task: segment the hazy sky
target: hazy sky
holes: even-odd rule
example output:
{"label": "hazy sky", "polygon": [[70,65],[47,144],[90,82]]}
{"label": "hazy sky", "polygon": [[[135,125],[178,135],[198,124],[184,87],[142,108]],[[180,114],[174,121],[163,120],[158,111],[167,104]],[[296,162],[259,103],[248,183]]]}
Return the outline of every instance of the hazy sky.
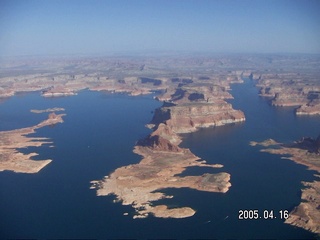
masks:
{"label": "hazy sky", "polygon": [[274,53],[320,53],[320,1],[289,1],[274,0],[239,1],[215,0],[205,1],[178,0],[144,1],[133,0],[123,1],[83,1],[79,0],[75,1],[6,1],[0,0],[0,55],[77,54],[103,54],[111,52],[174,51],[225,52]]}

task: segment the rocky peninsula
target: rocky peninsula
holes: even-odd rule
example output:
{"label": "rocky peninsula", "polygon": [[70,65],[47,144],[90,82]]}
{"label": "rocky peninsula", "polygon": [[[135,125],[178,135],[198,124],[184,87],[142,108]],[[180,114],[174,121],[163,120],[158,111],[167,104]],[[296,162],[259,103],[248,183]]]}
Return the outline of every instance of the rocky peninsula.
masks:
{"label": "rocky peninsula", "polygon": [[160,123],[154,132],[145,138],[138,141],[136,146],[134,152],[142,156],[142,160],[137,164],[128,165],[117,169],[111,174],[100,181],[92,181],[92,188],[97,188],[97,194],[99,196],[112,194],[116,195],[117,200],[122,202],[125,205],[132,205],[136,212],[134,218],[146,217],[152,213],[155,217],[170,218],[181,218],[193,216],[196,211],[189,207],[185,207],[169,208],[165,205],[156,205],[155,201],[165,198],[173,198],[160,191],[169,188],[190,188],[202,191],[213,192],[227,192],[230,186],[230,174],[223,172],[215,174],[206,173],[201,176],[187,176],[183,177],[179,176],[186,168],[194,166],[203,167],[221,168],[223,166],[219,164],[207,164],[206,161],[200,159],[196,156],[188,149],[178,147],[182,139],[174,131],[172,127],[164,123]]}
{"label": "rocky peninsula", "polygon": [[92,181],[92,187],[97,189],[97,195],[101,196],[112,194],[116,195],[117,200],[122,202],[125,205],[131,205],[135,210],[134,218],[139,218],[146,217],[152,213],[155,217],[170,218],[183,218],[192,216],[196,212],[191,207],[185,207],[169,208],[165,205],[156,205],[156,201],[161,199],[174,197],[161,192],[167,188],[190,188],[202,191],[213,192],[227,192],[230,186],[230,174],[223,172],[216,174],[205,174],[201,176],[190,176],[180,177],[179,175],[188,167],[194,166],[219,168],[223,166],[219,164],[208,164],[203,160],[201,160],[188,149],[179,148],[178,144],[181,140],[166,124],[160,124],[156,131],[143,140],[138,141],[137,145],[134,149],[134,152],[142,156],[142,160],[137,164],[128,165],[117,169],[111,174],[100,181]]}
{"label": "rocky peninsula", "polygon": [[55,124],[64,122],[62,118],[65,114],[56,114],[52,112],[49,115],[47,119],[34,126],[19,129],[8,131],[4,131],[0,132],[0,171],[7,170],[22,173],[36,173],[38,172],[52,161],[51,159],[41,160],[32,160],[33,157],[38,155],[37,153],[33,153],[25,154],[19,151],[19,149],[30,147],[39,147],[45,144],[53,144],[48,138],[28,137],[29,134],[35,133],[36,129]]}
{"label": "rocky peninsula", "polygon": [[[268,148],[260,150],[260,151],[282,155],[290,155],[282,158],[291,160],[309,167],[310,170],[314,170],[320,173],[320,135],[316,140],[308,137],[304,138],[296,142],[289,144],[285,144],[279,143],[271,139],[258,143],[254,141],[249,144],[253,146],[260,145]],[[285,222],[292,225],[300,227],[315,233],[320,234],[320,180],[316,180],[312,182],[302,182],[303,186],[301,197],[302,202],[290,212],[289,217]],[[320,175],[314,175],[319,179]]]}
{"label": "rocky peninsula", "polygon": [[231,105],[221,99],[221,95],[230,98],[230,94],[213,94],[212,90],[206,86],[201,87],[189,85],[187,91],[185,87],[178,87],[169,95],[167,90],[156,98],[161,99],[165,99],[163,106],[157,109],[151,122],[147,126],[153,129],[153,132],[145,138],[138,141],[134,149],[135,153],[141,155],[142,159],[139,163],[119,168],[102,180],[92,182],[92,188],[97,188],[97,195],[101,196],[112,194],[116,195],[116,199],[126,205],[131,205],[135,210],[134,218],[141,218],[146,217],[150,214],[156,217],[167,218],[182,218],[189,217],[195,214],[195,210],[189,207],[185,207],[169,208],[165,205],[157,205],[156,201],[161,199],[174,197],[165,194],[161,191],[170,188],[189,188],[201,191],[226,193],[231,185],[230,180],[230,174],[223,172],[215,174],[206,173],[200,176],[187,176],[183,177],[179,176],[186,168],[194,166],[220,168],[224,166],[217,164],[208,164],[193,154],[190,150],[179,147],[182,138],[177,134],[192,132],[200,128],[215,126],[244,121],[246,116],[239,110],[234,110]]}

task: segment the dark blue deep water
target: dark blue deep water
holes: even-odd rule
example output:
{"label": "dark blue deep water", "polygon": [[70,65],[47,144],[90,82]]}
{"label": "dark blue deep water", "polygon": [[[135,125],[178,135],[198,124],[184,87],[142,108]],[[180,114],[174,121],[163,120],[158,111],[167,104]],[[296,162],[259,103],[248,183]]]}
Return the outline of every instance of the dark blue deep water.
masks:
{"label": "dark blue deep water", "polygon": [[[143,126],[151,120],[153,110],[161,105],[150,96],[133,97],[84,91],[73,97],[50,99],[41,98],[37,92],[14,97],[0,104],[0,131],[30,126],[46,119],[47,113],[38,114],[30,113],[30,109],[43,109],[53,107],[62,107],[66,109],[65,123],[39,129],[34,136],[49,137],[54,143],[54,148],[44,147],[23,149],[25,153],[36,152],[40,154],[37,159],[52,158],[52,162],[37,174],[19,174],[5,171],[0,173],[0,238],[37,238],[41,239],[74,238],[97,238],[101,239],[138,238],[187,238],[191,239],[234,238],[238,239],[263,238],[287,238],[308,239],[316,237],[307,231],[284,224],[281,219],[265,220],[238,220],[239,209],[275,210],[290,210],[300,202],[301,181],[312,181],[314,173],[305,167],[271,154],[258,152],[260,148],[248,146],[250,141],[261,141],[271,137],[280,142],[290,142],[305,136],[316,137],[320,130],[320,117],[296,117],[291,108],[275,108],[269,105],[265,99],[259,98],[256,89],[249,80],[243,84],[233,85],[232,93],[235,99],[230,101],[236,109],[245,111],[247,121],[243,123],[201,130],[195,133],[183,135],[184,141],[181,146],[190,148],[195,154],[211,163],[223,163],[222,171],[230,172],[232,186],[227,193],[209,193],[186,189],[168,189],[164,191],[174,194],[174,198],[162,201],[172,206],[189,206],[197,210],[196,216],[185,219],[158,219],[153,217],[132,220],[133,209],[129,206],[123,206],[119,203],[113,203],[114,196],[97,197],[95,190],[89,190],[91,180],[99,180],[121,166],[138,162],[141,158],[132,152],[135,142],[151,132]],[[193,175],[217,171],[216,169],[190,168],[184,174]],[[122,216],[127,211],[130,216]]]}

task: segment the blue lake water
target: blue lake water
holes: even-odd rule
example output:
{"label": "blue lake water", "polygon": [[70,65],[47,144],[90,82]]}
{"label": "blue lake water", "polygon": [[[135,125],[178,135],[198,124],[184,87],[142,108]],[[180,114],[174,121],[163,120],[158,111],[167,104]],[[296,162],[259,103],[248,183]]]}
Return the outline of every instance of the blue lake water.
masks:
{"label": "blue lake water", "polygon": [[[320,129],[320,117],[296,117],[290,108],[275,108],[269,105],[265,99],[259,97],[256,89],[248,79],[244,84],[232,85],[234,100],[230,101],[236,109],[245,111],[247,121],[243,123],[201,130],[195,133],[183,135],[184,140],[181,146],[190,148],[195,154],[211,163],[221,163],[225,166],[221,170],[230,173],[232,186],[227,193],[209,193],[186,189],[168,189],[163,191],[174,194],[174,198],[161,201],[173,206],[189,206],[197,210],[196,216],[184,219],[160,219],[152,217],[132,220],[133,209],[129,206],[123,206],[119,203],[113,203],[114,196],[96,197],[96,191],[89,189],[91,180],[99,180],[121,166],[138,162],[141,158],[132,152],[135,142],[151,132],[143,126],[151,120],[153,110],[161,105],[150,96],[133,97],[84,91],[75,96],[65,98],[45,99],[34,93],[14,97],[0,104],[0,131],[30,126],[46,119],[47,113],[38,114],[30,113],[30,109],[42,109],[54,107],[62,107],[66,109],[65,123],[39,129],[33,136],[48,137],[52,139],[55,147],[28,148],[21,151],[26,152],[39,152],[37,159],[52,158],[52,162],[37,174],[19,174],[5,171],[0,173],[0,238],[182,238],[286,238],[309,239],[316,236],[306,231],[284,224],[281,219],[265,220],[238,220],[239,209],[275,210],[290,210],[300,202],[301,181],[310,181],[314,179],[312,171],[307,171],[305,167],[271,154],[258,152],[260,148],[248,146],[250,141],[261,141],[271,137],[280,142],[290,142],[305,136],[316,137]],[[196,175],[206,172],[216,172],[216,169],[198,168],[190,168],[184,174]],[[122,216],[127,211],[130,216]]]}

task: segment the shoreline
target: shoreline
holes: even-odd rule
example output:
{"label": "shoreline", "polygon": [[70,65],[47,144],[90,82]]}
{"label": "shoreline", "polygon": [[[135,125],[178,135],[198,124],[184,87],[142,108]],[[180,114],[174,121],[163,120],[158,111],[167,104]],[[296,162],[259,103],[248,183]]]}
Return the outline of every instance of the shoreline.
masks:
{"label": "shoreline", "polygon": [[[320,173],[320,156],[319,152],[320,148],[320,136],[317,139],[305,138],[292,144],[285,144],[279,143],[271,139],[266,140],[262,142],[250,142],[251,147],[259,145],[267,148],[259,150],[262,152],[266,152],[279,155],[290,155],[290,157],[281,157],[281,159],[287,159],[308,167],[308,170],[317,171],[318,174]],[[304,188],[301,189],[301,203],[290,212],[289,217],[285,221],[285,223],[302,228],[320,235],[320,213],[319,209],[320,205],[320,176],[315,173],[316,180],[309,182],[302,181]],[[276,146],[278,148],[271,148]]]}

